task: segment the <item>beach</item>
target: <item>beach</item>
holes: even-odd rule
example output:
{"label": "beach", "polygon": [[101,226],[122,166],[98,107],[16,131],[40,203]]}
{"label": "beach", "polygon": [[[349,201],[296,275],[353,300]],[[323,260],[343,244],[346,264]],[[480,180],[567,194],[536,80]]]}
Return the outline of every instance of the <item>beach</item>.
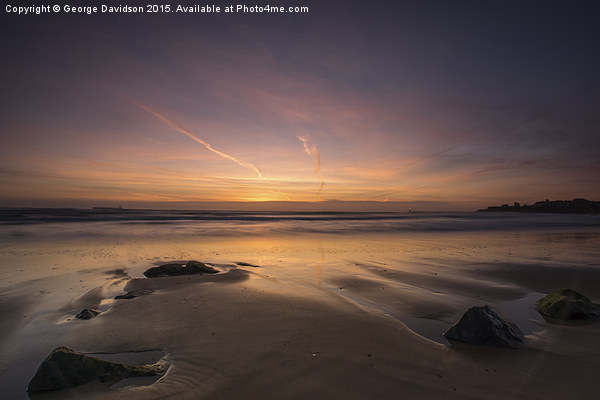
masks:
{"label": "beach", "polygon": [[[87,354],[160,352],[170,367],[160,379],[119,385],[94,383],[34,396],[38,398],[156,399],[161,398],[190,399],[361,399],[432,398],[515,399],[593,398],[597,391],[597,371],[600,366],[600,322],[561,324],[547,322],[534,308],[537,300],[556,289],[571,288],[600,303],[600,217],[591,215],[483,215],[475,213],[283,213],[135,212],[5,211],[0,246],[0,387],[10,398],[27,399],[26,387],[44,358],[59,345]],[[490,304],[505,318],[516,323],[526,336],[525,344],[516,349],[488,347],[448,341],[442,334],[470,307]],[[215,274],[146,278],[143,271],[164,263],[183,263],[195,259],[220,270]],[[103,312],[90,320],[79,320],[73,317],[82,308],[96,308]],[[144,293],[136,298],[115,300],[115,296],[129,292]]]}

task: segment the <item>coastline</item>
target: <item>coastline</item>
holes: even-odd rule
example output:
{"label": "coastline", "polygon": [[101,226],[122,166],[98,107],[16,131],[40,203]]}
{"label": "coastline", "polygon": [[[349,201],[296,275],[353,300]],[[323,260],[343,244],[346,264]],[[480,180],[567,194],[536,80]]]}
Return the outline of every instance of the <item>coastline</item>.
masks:
{"label": "coastline", "polygon": [[504,212],[527,213],[558,214],[592,214],[596,215],[600,214],[600,201],[592,201],[581,198],[577,198],[572,200],[558,200],[552,201],[548,200],[535,202],[533,205],[521,204],[516,202],[511,206],[504,204],[501,206],[490,206],[485,209],[478,210],[478,212]]}

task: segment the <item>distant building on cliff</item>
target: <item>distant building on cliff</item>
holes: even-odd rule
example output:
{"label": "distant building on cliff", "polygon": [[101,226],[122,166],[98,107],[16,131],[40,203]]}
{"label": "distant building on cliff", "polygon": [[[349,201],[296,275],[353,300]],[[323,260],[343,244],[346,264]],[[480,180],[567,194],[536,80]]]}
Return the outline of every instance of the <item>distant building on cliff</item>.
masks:
{"label": "distant building on cliff", "polygon": [[539,201],[531,205],[522,205],[516,201],[512,207],[505,203],[501,206],[491,206],[481,210],[477,210],[480,212],[531,212],[554,213],[600,213],[600,201],[593,201],[582,198],[576,198],[572,200],[555,200],[551,201],[547,199],[544,201]]}

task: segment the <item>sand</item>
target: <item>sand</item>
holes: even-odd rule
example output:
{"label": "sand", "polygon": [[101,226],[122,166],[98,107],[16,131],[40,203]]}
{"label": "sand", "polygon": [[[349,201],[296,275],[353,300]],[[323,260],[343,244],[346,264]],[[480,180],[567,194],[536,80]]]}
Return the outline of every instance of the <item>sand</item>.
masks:
{"label": "sand", "polygon": [[[113,247],[106,253],[89,244],[73,244],[65,258],[54,246],[33,255],[30,244],[11,245],[12,256],[4,251],[2,260],[27,266],[20,276],[14,269],[5,273],[0,300],[2,314],[0,342],[1,348],[0,385],[9,398],[26,399],[25,387],[43,358],[56,346],[64,345],[86,353],[115,353],[157,350],[163,352],[172,367],[156,383],[115,389],[95,383],[38,398],[139,399],[243,399],[262,398],[285,399],[441,399],[592,398],[597,395],[597,372],[600,367],[600,323],[557,325],[545,322],[533,309],[536,299],[558,288],[571,287],[599,302],[600,269],[593,263],[598,237],[592,234],[582,247],[567,241],[538,248],[518,244],[522,239],[507,240],[511,251],[495,243],[496,237],[447,239],[442,247],[436,238],[424,237],[396,248],[380,238],[361,245],[323,241],[315,253],[311,243],[280,243],[278,250],[266,251],[258,242],[215,250],[187,254],[222,269],[220,274],[145,279],[140,272],[162,261],[146,256],[166,250],[149,243]],[[441,334],[470,306],[492,304],[518,324],[528,336],[525,344],[517,350],[445,342]],[[74,320],[71,315],[83,307],[99,307],[105,312],[89,321]],[[136,290],[153,290],[150,294],[127,300],[109,300],[116,294]],[[126,259],[126,254],[145,254],[138,259],[115,263],[115,258]],[[543,259],[549,248],[562,249],[559,256]],[[235,266],[236,260],[256,264],[261,267]],[[170,250],[165,262],[184,255]],[[576,247],[587,254],[584,258],[568,251]],[[524,251],[530,258],[518,262]],[[178,243],[177,248],[186,248],[186,243]]]}

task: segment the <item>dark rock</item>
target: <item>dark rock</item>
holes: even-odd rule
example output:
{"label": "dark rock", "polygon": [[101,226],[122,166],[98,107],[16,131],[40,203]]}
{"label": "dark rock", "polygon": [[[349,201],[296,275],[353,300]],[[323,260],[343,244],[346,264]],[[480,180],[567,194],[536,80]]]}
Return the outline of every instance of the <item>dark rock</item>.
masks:
{"label": "dark rock", "polygon": [[129,291],[125,294],[115,296],[114,299],[130,299],[134,298],[153,293],[155,291],[148,289],[143,289],[145,290]]}
{"label": "dark rock", "polygon": [[164,276],[184,275],[188,271],[183,271],[184,266],[181,264],[165,264],[160,266],[150,268],[143,273],[146,277],[150,278]]}
{"label": "dark rock", "polygon": [[472,307],[463,314],[459,321],[447,330],[444,334],[446,338],[468,343],[500,347],[516,347],[518,343],[524,342],[524,336],[520,329],[513,323],[502,319],[492,308],[486,305],[482,307]]}
{"label": "dark rock", "polygon": [[236,262],[235,264],[239,266],[244,266],[257,268],[261,267],[259,265],[255,265],[250,263],[244,262]]}
{"label": "dark rock", "polygon": [[92,318],[100,314],[102,312],[96,309],[86,308],[78,312],[75,316],[75,318],[87,320]]}
{"label": "dark rock", "polygon": [[600,306],[591,302],[589,298],[571,289],[563,289],[554,292],[537,301],[535,308],[540,314],[561,320],[580,320],[600,317]]}
{"label": "dark rock", "polygon": [[96,380],[103,382],[109,382],[131,377],[148,376],[156,376],[165,372],[166,366],[160,362],[155,364],[133,366],[105,361],[78,353],[66,347],[58,347],[42,362],[35,375],[30,382],[27,391],[29,392],[52,391],[80,385]]}
{"label": "dark rock", "polygon": [[218,273],[219,271],[209,266],[208,266],[201,262],[193,260],[190,261],[186,263],[186,268],[190,269],[193,271],[195,271],[191,273]]}
{"label": "dark rock", "polygon": [[217,273],[217,270],[200,262],[192,260],[183,265],[184,264],[166,264],[148,269],[144,273],[145,277],[151,278],[165,276],[174,276],[209,273]]}

